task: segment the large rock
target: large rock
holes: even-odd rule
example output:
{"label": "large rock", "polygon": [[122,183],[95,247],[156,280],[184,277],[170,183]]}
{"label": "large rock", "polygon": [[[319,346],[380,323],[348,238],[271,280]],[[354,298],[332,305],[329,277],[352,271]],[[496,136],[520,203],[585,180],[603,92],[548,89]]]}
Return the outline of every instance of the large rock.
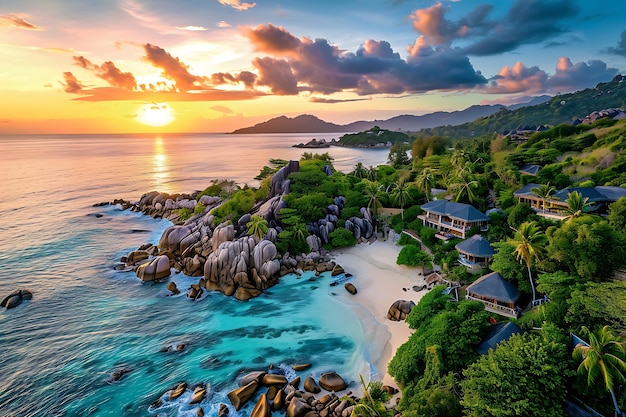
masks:
{"label": "large rock", "polygon": [[270,417],[271,410],[269,403],[265,394],[261,394],[260,398],[252,411],[249,417]]}
{"label": "large rock", "polygon": [[264,378],[267,373],[263,371],[255,371],[247,374],[242,377],[238,384],[240,388],[241,387],[242,387],[249,384],[250,382],[255,381],[259,384],[261,384]]}
{"label": "large rock", "polygon": [[326,372],[321,375],[319,379],[319,385],[324,389],[328,391],[333,391],[337,392],[346,389],[347,385],[341,376],[335,372]]}
{"label": "large rock", "polygon": [[171,274],[170,265],[170,259],[165,255],[160,255],[151,260],[151,261],[141,265],[137,268],[136,273],[137,277],[145,282],[150,281],[157,281],[163,279],[167,277]]}
{"label": "large rock", "polygon": [[341,265],[337,264],[333,267],[331,274],[332,277],[345,273],[345,271],[343,267]]}
{"label": "large rock", "polygon": [[344,287],[350,294],[355,295],[357,294],[357,288],[351,283],[346,283],[345,282]]}
{"label": "large rock", "polygon": [[32,292],[28,290],[16,290],[3,299],[1,303],[0,302],[0,307],[5,307],[3,308],[10,309],[16,307],[22,303],[22,301],[32,299]]}
{"label": "large rock", "polygon": [[282,387],[283,386],[287,384],[288,382],[287,378],[283,375],[277,374],[266,374],[263,378],[263,384],[266,385],[277,385]]}
{"label": "large rock", "polygon": [[198,385],[200,386],[196,387],[193,393],[192,398],[190,402],[190,404],[195,404],[199,403],[205,398],[206,394],[206,386],[202,385]]}
{"label": "large rock", "polygon": [[396,300],[389,309],[387,315],[387,319],[394,321],[404,321],[411,310],[415,305],[414,301],[408,300]]}
{"label": "large rock", "polygon": [[311,410],[311,406],[298,398],[294,397],[289,404],[286,411],[286,417],[302,417]]}
{"label": "large rock", "polygon": [[314,378],[310,376],[308,377],[307,377],[304,383],[304,390],[311,393],[316,394],[322,391],[321,390],[321,389],[314,379]]}
{"label": "large rock", "polygon": [[256,391],[259,385],[256,381],[252,381],[244,386],[234,390],[228,393],[228,397],[231,403],[237,411],[241,409],[250,399]]}

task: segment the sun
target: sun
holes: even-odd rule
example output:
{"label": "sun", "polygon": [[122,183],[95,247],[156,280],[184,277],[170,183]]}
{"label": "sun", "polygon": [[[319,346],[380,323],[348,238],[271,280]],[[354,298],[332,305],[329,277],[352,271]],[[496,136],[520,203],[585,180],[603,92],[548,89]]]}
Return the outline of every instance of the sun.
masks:
{"label": "sun", "polygon": [[166,103],[150,103],[144,105],[139,109],[139,113],[137,117],[137,120],[142,123],[150,126],[159,127],[167,125],[174,121],[174,116],[170,108]]}

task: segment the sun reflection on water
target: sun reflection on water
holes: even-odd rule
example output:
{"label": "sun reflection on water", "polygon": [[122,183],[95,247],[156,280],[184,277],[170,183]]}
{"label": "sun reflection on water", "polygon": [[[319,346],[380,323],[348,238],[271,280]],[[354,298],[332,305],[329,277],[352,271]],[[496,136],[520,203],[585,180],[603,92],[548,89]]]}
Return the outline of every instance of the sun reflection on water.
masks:
{"label": "sun reflection on water", "polygon": [[154,154],[152,159],[153,167],[153,178],[155,189],[161,192],[170,192],[172,191],[169,183],[170,171],[168,164],[168,156],[167,156],[163,139],[159,136],[156,136],[154,142]]}

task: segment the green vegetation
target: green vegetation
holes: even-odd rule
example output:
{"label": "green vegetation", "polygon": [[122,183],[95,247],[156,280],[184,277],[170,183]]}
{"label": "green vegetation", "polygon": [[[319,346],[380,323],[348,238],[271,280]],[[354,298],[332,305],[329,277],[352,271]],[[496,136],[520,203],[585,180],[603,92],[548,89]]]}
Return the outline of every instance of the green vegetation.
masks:
{"label": "green vegetation", "polygon": [[412,139],[407,135],[405,133],[392,131],[384,129],[383,130],[376,126],[366,131],[352,134],[346,134],[340,137],[339,144],[343,146],[348,146],[371,147],[387,143],[396,144],[410,143]]}

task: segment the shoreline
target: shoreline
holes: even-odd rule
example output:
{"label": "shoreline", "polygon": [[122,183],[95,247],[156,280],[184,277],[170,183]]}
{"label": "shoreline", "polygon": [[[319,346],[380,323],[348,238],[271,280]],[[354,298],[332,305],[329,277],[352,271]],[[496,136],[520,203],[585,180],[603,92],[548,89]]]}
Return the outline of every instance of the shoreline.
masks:
{"label": "shoreline", "polygon": [[[411,288],[416,285],[420,286],[425,284],[425,278],[419,274],[417,269],[395,264],[400,248],[391,238],[385,241],[379,239],[372,243],[360,244],[353,247],[334,250],[334,261],[355,277],[349,281],[357,287],[357,293],[353,296],[348,294],[349,305],[353,308],[359,317],[358,309],[365,308],[378,323],[387,328],[390,336],[378,358],[374,358],[373,362],[380,371],[383,384],[398,387],[397,382],[388,374],[387,367],[399,346],[406,342],[412,333],[405,321],[397,322],[389,320],[386,316],[390,306],[397,300],[412,300],[416,305],[427,290],[416,292]],[[367,326],[367,322],[362,325]]]}

